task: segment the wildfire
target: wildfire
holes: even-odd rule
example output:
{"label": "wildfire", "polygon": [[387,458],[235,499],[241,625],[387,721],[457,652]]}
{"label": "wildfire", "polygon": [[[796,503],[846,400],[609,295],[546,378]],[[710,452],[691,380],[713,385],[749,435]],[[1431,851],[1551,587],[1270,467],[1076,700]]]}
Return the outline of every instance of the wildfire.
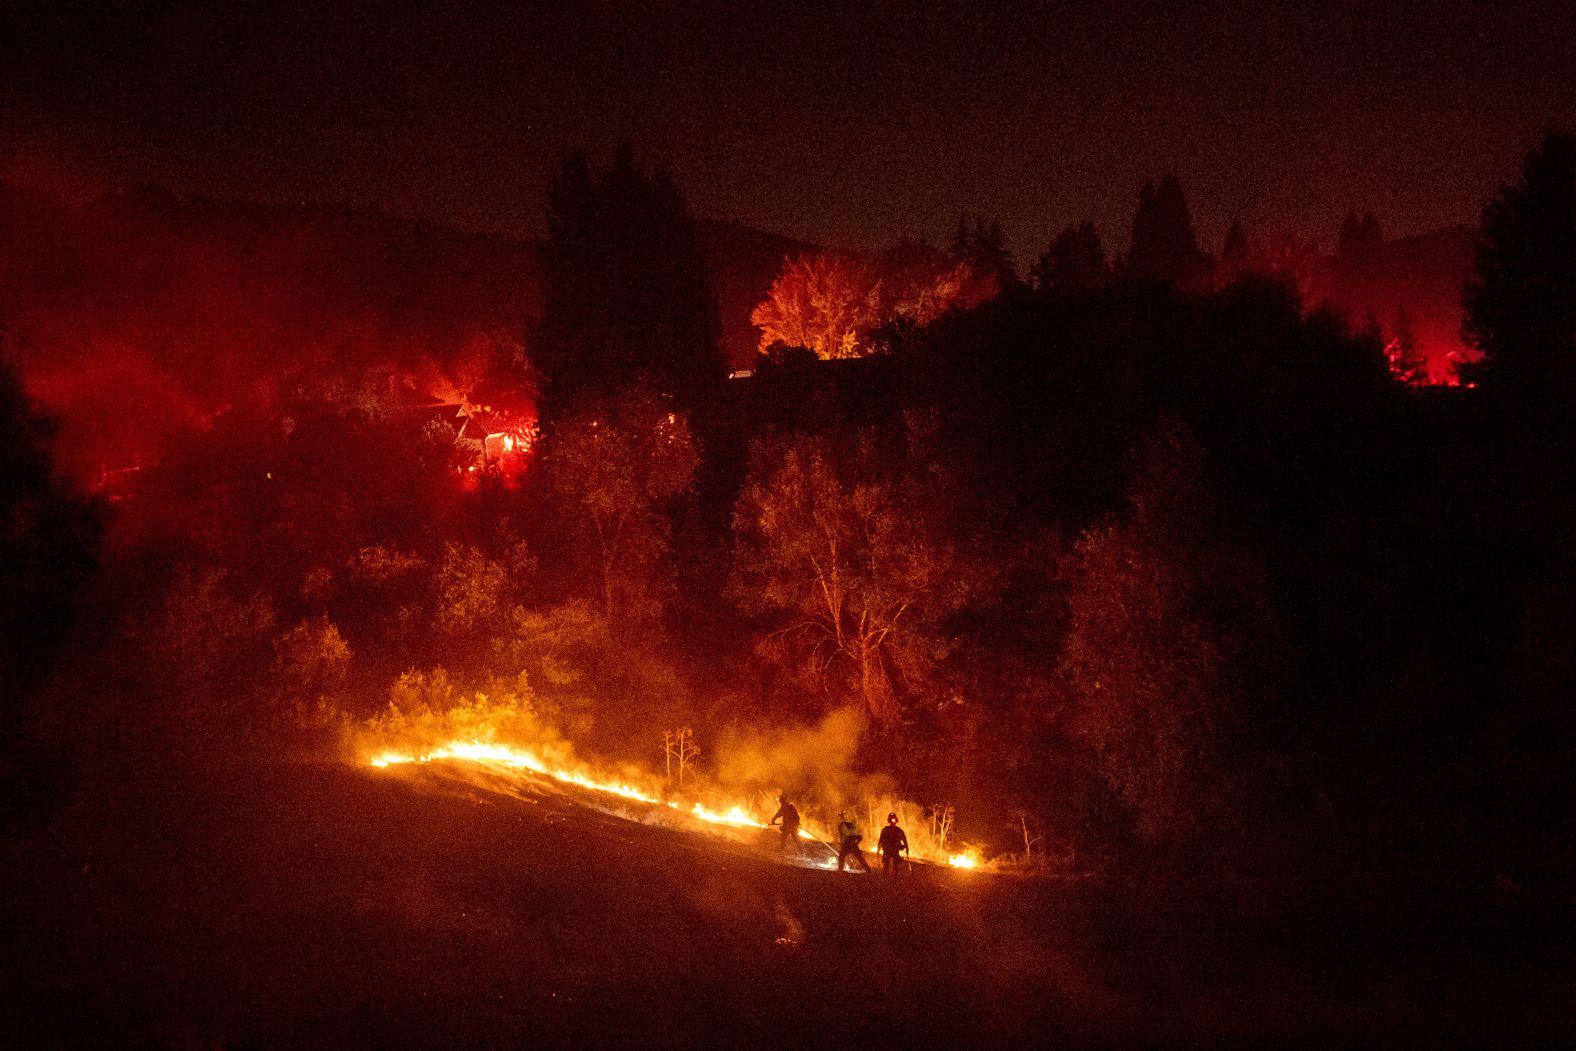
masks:
{"label": "wildfire", "polygon": [[550,766],[534,754],[505,745],[476,742],[460,742],[447,745],[416,758],[404,753],[384,752],[371,759],[371,765],[380,768],[403,763],[427,763],[434,760],[455,759],[496,762],[512,767],[523,768],[568,784],[658,806],[660,800],[628,784],[596,780],[582,771]]}
{"label": "wildfire", "polygon": [[[652,806],[661,806],[684,813],[700,821],[716,826],[763,830],[773,827],[751,815],[745,806],[736,804],[725,810],[712,809],[697,801],[685,809],[676,801],[662,799],[623,781],[600,779],[584,769],[568,767],[548,762],[533,752],[508,745],[476,741],[455,741],[421,754],[388,750],[373,755],[368,763],[378,769],[407,764],[424,764],[440,760],[457,760],[492,763],[537,774],[565,784]],[[978,867],[981,859],[972,851],[948,855],[947,864],[956,868],[972,869]],[[814,834],[802,826],[797,834],[803,840],[821,842]],[[822,867],[833,868],[833,861],[829,858],[821,860]]]}
{"label": "wildfire", "polygon": [[701,820],[716,824],[761,828],[767,826],[746,814],[741,807],[736,806],[731,808],[725,814],[709,810],[697,802],[692,809],[692,814]]}

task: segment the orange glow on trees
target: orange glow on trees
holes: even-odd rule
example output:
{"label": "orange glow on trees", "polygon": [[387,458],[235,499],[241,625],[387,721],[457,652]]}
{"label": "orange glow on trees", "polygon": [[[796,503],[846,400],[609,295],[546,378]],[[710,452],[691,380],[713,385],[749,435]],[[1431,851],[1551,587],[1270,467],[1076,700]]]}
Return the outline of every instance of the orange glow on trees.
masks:
{"label": "orange glow on trees", "polygon": [[[872,437],[861,436],[843,446],[826,437],[799,437],[779,446],[756,445],[751,472],[735,512],[736,558],[730,593],[747,612],[782,614],[789,624],[766,638],[766,646],[790,663],[825,670],[845,661],[854,687],[869,713],[885,726],[895,724],[901,709],[892,687],[893,671],[928,664],[945,648],[932,630],[938,618],[959,607],[968,593],[972,578],[938,520],[945,515],[946,498],[917,479],[880,468]],[[921,649],[931,658],[912,663],[906,656]]]}
{"label": "orange glow on trees", "polygon": [[671,411],[666,400],[648,391],[632,390],[619,394],[611,403],[592,407],[568,417],[553,428],[545,459],[550,484],[596,568],[596,588],[604,615],[611,621],[641,620],[654,614],[666,578],[669,528],[663,512],[667,504],[689,488],[700,457],[698,444],[689,430],[687,415]]}
{"label": "orange glow on trees", "polygon": [[755,309],[750,320],[762,331],[760,347],[763,351],[777,343],[811,349],[822,359],[855,357],[861,355],[870,331],[879,323],[880,281],[873,267],[858,257],[847,253],[826,251],[802,254],[788,261],[772,285],[768,298]]}
{"label": "orange glow on trees", "polygon": [[759,349],[764,352],[776,344],[810,349],[821,359],[858,357],[872,352],[871,334],[883,325],[900,321],[925,326],[953,309],[967,309],[994,298],[1002,288],[998,277],[966,259],[955,259],[927,245],[901,242],[883,254],[878,265],[851,253],[835,251],[808,253],[786,260],[766,299],[757,306],[750,319],[761,331]]}

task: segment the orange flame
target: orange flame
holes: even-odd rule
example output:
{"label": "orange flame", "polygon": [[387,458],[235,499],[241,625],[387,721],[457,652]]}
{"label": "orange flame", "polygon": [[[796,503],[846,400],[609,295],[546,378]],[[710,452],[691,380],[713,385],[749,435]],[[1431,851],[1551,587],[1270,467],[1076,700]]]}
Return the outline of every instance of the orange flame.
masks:
{"label": "orange flame", "polygon": [[[680,811],[708,824],[724,827],[763,829],[772,827],[751,814],[744,805],[735,804],[724,810],[712,809],[697,801],[686,810],[676,801],[662,799],[626,782],[598,778],[583,770],[547,762],[534,752],[508,745],[471,740],[450,742],[423,754],[388,750],[377,753],[368,760],[372,767],[382,769],[397,765],[424,764],[439,760],[456,760],[491,763],[547,777],[559,782],[652,806],[661,806]],[[949,855],[945,862],[953,868],[972,869],[980,866],[981,858],[974,850]],[[797,833],[801,839],[817,842],[822,840],[802,826]],[[834,868],[833,859],[829,857],[819,862],[822,867]]]}

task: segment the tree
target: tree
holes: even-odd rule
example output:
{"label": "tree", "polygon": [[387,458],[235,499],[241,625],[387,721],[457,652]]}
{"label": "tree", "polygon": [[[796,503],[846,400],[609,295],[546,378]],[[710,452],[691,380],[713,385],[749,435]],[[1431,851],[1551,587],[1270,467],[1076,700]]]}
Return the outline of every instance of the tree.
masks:
{"label": "tree", "polygon": [[815,678],[845,675],[871,715],[884,726],[893,727],[903,712],[893,681],[916,683],[947,646],[938,630],[942,618],[960,608],[968,595],[969,577],[945,529],[947,485],[903,465],[903,456],[882,456],[874,434],[865,433],[848,438],[824,435],[756,442],[752,448],[751,469],[734,515],[735,569],[728,591],[745,612],[772,615],[786,622],[765,639],[767,649],[787,662],[801,660]]}
{"label": "tree", "polygon": [[1384,239],[1381,225],[1372,211],[1364,211],[1360,217],[1355,211],[1348,211],[1345,215],[1338,235],[1336,253],[1337,258],[1360,269],[1373,266],[1383,248]]}
{"label": "tree", "polygon": [[588,403],[577,413],[553,425],[545,445],[544,466],[551,485],[588,556],[604,616],[612,623],[625,624],[647,621],[656,613],[671,531],[664,514],[667,505],[690,488],[699,459],[698,444],[690,432],[686,413],[675,409],[669,400],[648,390],[632,389],[598,403]]}
{"label": "tree", "polygon": [[1029,811],[1024,808],[1014,808],[1009,811],[1010,822],[1008,826],[1018,833],[1024,846],[1022,861],[1026,867],[1035,865],[1034,846],[1043,840],[1043,835],[1038,832]]}
{"label": "tree", "polygon": [[970,261],[979,272],[995,276],[999,288],[1003,290],[1015,287],[1018,282],[1014,259],[1006,243],[1005,236],[999,221],[993,220],[987,228],[977,219],[972,253]]}
{"label": "tree", "polygon": [[1225,237],[1217,270],[1217,287],[1224,287],[1250,271],[1252,264],[1252,253],[1244,229],[1239,221],[1233,221]]}
{"label": "tree", "polygon": [[1165,176],[1158,185],[1147,181],[1142,188],[1132,230],[1132,240],[1126,263],[1129,275],[1142,279],[1161,281],[1187,288],[1199,288],[1207,275],[1210,259],[1199,249],[1189,207],[1179,181],[1175,176]]}
{"label": "tree", "polygon": [[999,221],[993,221],[987,226],[981,217],[975,216],[971,231],[967,217],[960,215],[958,227],[953,239],[951,253],[954,260],[969,263],[979,274],[994,277],[997,290],[1005,290],[1015,287],[1018,281],[1015,265],[1011,251],[1007,248],[1005,236]]}
{"label": "tree", "polygon": [[879,262],[880,317],[881,323],[906,322],[918,326],[928,325],[953,309],[967,310],[994,297],[1001,288],[994,276],[980,271],[968,260],[955,260],[928,244],[911,242],[906,239],[884,251]]}
{"label": "tree", "polygon": [[273,659],[275,612],[268,596],[247,590],[223,568],[185,567],[151,615],[138,616],[139,626],[127,633],[136,640],[135,675],[149,689],[154,718],[179,739],[205,739],[217,732],[236,733],[259,729],[256,694],[236,686],[260,681]]}
{"label": "tree", "polygon": [[1485,387],[1501,389],[1522,400],[1568,413],[1572,394],[1576,392],[1576,136],[1551,130],[1540,147],[1527,156],[1519,183],[1503,187],[1484,210],[1474,275],[1464,293],[1466,339],[1484,355],[1482,362],[1469,368],[1467,377]]}
{"label": "tree", "polygon": [[1319,301],[1325,294],[1325,287],[1320,275],[1320,253],[1316,244],[1291,231],[1281,230],[1270,235],[1262,247],[1262,272],[1285,283],[1296,292],[1300,301],[1306,303]]}
{"label": "tree", "polygon": [[1335,254],[1328,267],[1333,291],[1341,302],[1356,303],[1373,299],[1375,289],[1384,277],[1386,247],[1380,223],[1372,212],[1355,213],[1349,210],[1344,217],[1338,237]]}
{"label": "tree", "polygon": [[839,251],[805,253],[786,261],[765,300],[754,309],[751,320],[762,331],[760,347],[763,352],[775,344],[811,349],[822,359],[858,357],[866,347],[869,332],[880,323],[880,281],[873,267],[859,257]]}
{"label": "tree", "polygon": [[453,424],[443,419],[431,419],[424,424],[417,438],[415,459],[418,469],[422,474],[435,478],[439,476],[448,477],[468,465],[468,459],[456,444],[457,431]]}
{"label": "tree", "polygon": [[278,716],[294,716],[295,722],[306,723],[330,711],[346,685],[352,653],[335,624],[326,617],[316,616],[299,622],[274,641],[273,676],[279,700]]}
{"label": "tree", "polygon": [[53,465],[53,423],[29,403],[16,373],[7,362],[0,360],[0,828],[12,821],[38,817],[47,809],[45,800],[26,800],[51,779],[48,760],[30,757],[33,717],[28,705],[57,661],[75,620],[81,592],[97,563],[101,524],[94,508],[71,493],[55,476]]}
{"label": "tree", "polygon": [[947,851],[947,843],[955,823],[955,809],[952,804],[938,803],[928,809],[929,830],[932,841],[936,844],[936,850],[939,855],[945,855]]}
{"label": "tree", "polygon": [[495,618],[507,605],[510,595],[510,577],[508,568],[479,549],[450,542],[445,545],[444,556],[435,574],[436,608],[434,626],[441,632],[450,635],[474,632]]}
{"label": "tree", "polygon": [[627,631],[627,625],[609,623],[593,603],[577,599],[560,606],[538,609],[515,606],[508,614],[509,630],[495,641],[493,664],[528,684],[533,704],[542,718],[591,749],[627,754],[631,742],[647,740],[653,726],[686,724],[694,712],[686,686],[651,633]]}
{"label": "tree", "polygon": [[1185,842],[1200,828],[1218,824],[1227,814],[1233,776],[1232,743],[1244,720],[1247,684],[1270,633],[1272,619],[1254,557],[1231,539],[1220,518],[1203,451],[1180,424],[1173,424],[1145,443],[1129,516],[1095,525],[1080,538],[1067,568],[1069,623],[1060,666],[1079,703],[1079,732],[1094,754],[1098,771],[1126,806],[1140,839],[1155,844]]}
{"label": "tree", "polygon": [[957,260],[963,260],[969,258],[972,253],[972,239],[968,217],[960,212],[958,222],[952,240],[950,248],[952,257]]}
{"label": "tree", "polygon": [[627,144],[619,149],[609,172],[594,177],[583,154],[569,159],[549,193],[548,237],[541,247],[545,306],[529,350],[545,382],[545,414],[552,419],[574,411],[579,401],[641,382],[691,408],[705,403],[721,384],[720,327],[692,221],[682,198],[666,174],[647,175],[637,167]]}
{"label": "tree", "polygon": [[1070,224],[1056,237],[1030,273],[1036,289],[1046,292],[1084,292],[1100,287],[1106,282],[1109,269],[1104,250],[1092,223],[1086,222],[1075,228]]}
{"label": "tree", "polygon": [[701,748],[695,743],[693,730],[688,726],[664,731],[663,736],[666,781],[671,783],[673,779],[674,767],[677,766],[678,782],[682,785],[688,765],[700,754]]}
{"label": "tree", "polygon": [[1420,347],[1408,313],[1404,307],[1398,307],[1390,337],[1385,344],[1386,357],[1391,374],[1397,381],[1409,386],[1420,386],[1428,384],[1429,376],[1427,360]]}

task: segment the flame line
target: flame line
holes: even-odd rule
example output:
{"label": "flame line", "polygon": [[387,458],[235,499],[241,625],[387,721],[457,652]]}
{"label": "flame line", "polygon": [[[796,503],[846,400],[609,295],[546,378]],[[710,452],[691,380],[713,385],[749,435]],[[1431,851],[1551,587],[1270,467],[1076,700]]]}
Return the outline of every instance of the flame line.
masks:
{"label": "flame line", "polygon": [[[580,771],[547,764],[534,753],[509,746],[473,741],[451,743],[420,755],[394,751],[383,751],[369,760],[371,766],[379,769],[408,764],[419,765],[446,759],[496,763],[547,777],[562,783],[635,801],[651,806],[665,806],[710,824],[727,827],[766,829],[774,827],[753,818],[737,804],[725,812],[713,811],[697,801],[687,811],[676,802],[662,800],[626,783],[599,781]],[[949,855],[946,863],[954,868],[972,869],[978,866],[979,858],[973,851]],[[835,859],[838,850],[801,827],[797,836],[822,846]]]}

